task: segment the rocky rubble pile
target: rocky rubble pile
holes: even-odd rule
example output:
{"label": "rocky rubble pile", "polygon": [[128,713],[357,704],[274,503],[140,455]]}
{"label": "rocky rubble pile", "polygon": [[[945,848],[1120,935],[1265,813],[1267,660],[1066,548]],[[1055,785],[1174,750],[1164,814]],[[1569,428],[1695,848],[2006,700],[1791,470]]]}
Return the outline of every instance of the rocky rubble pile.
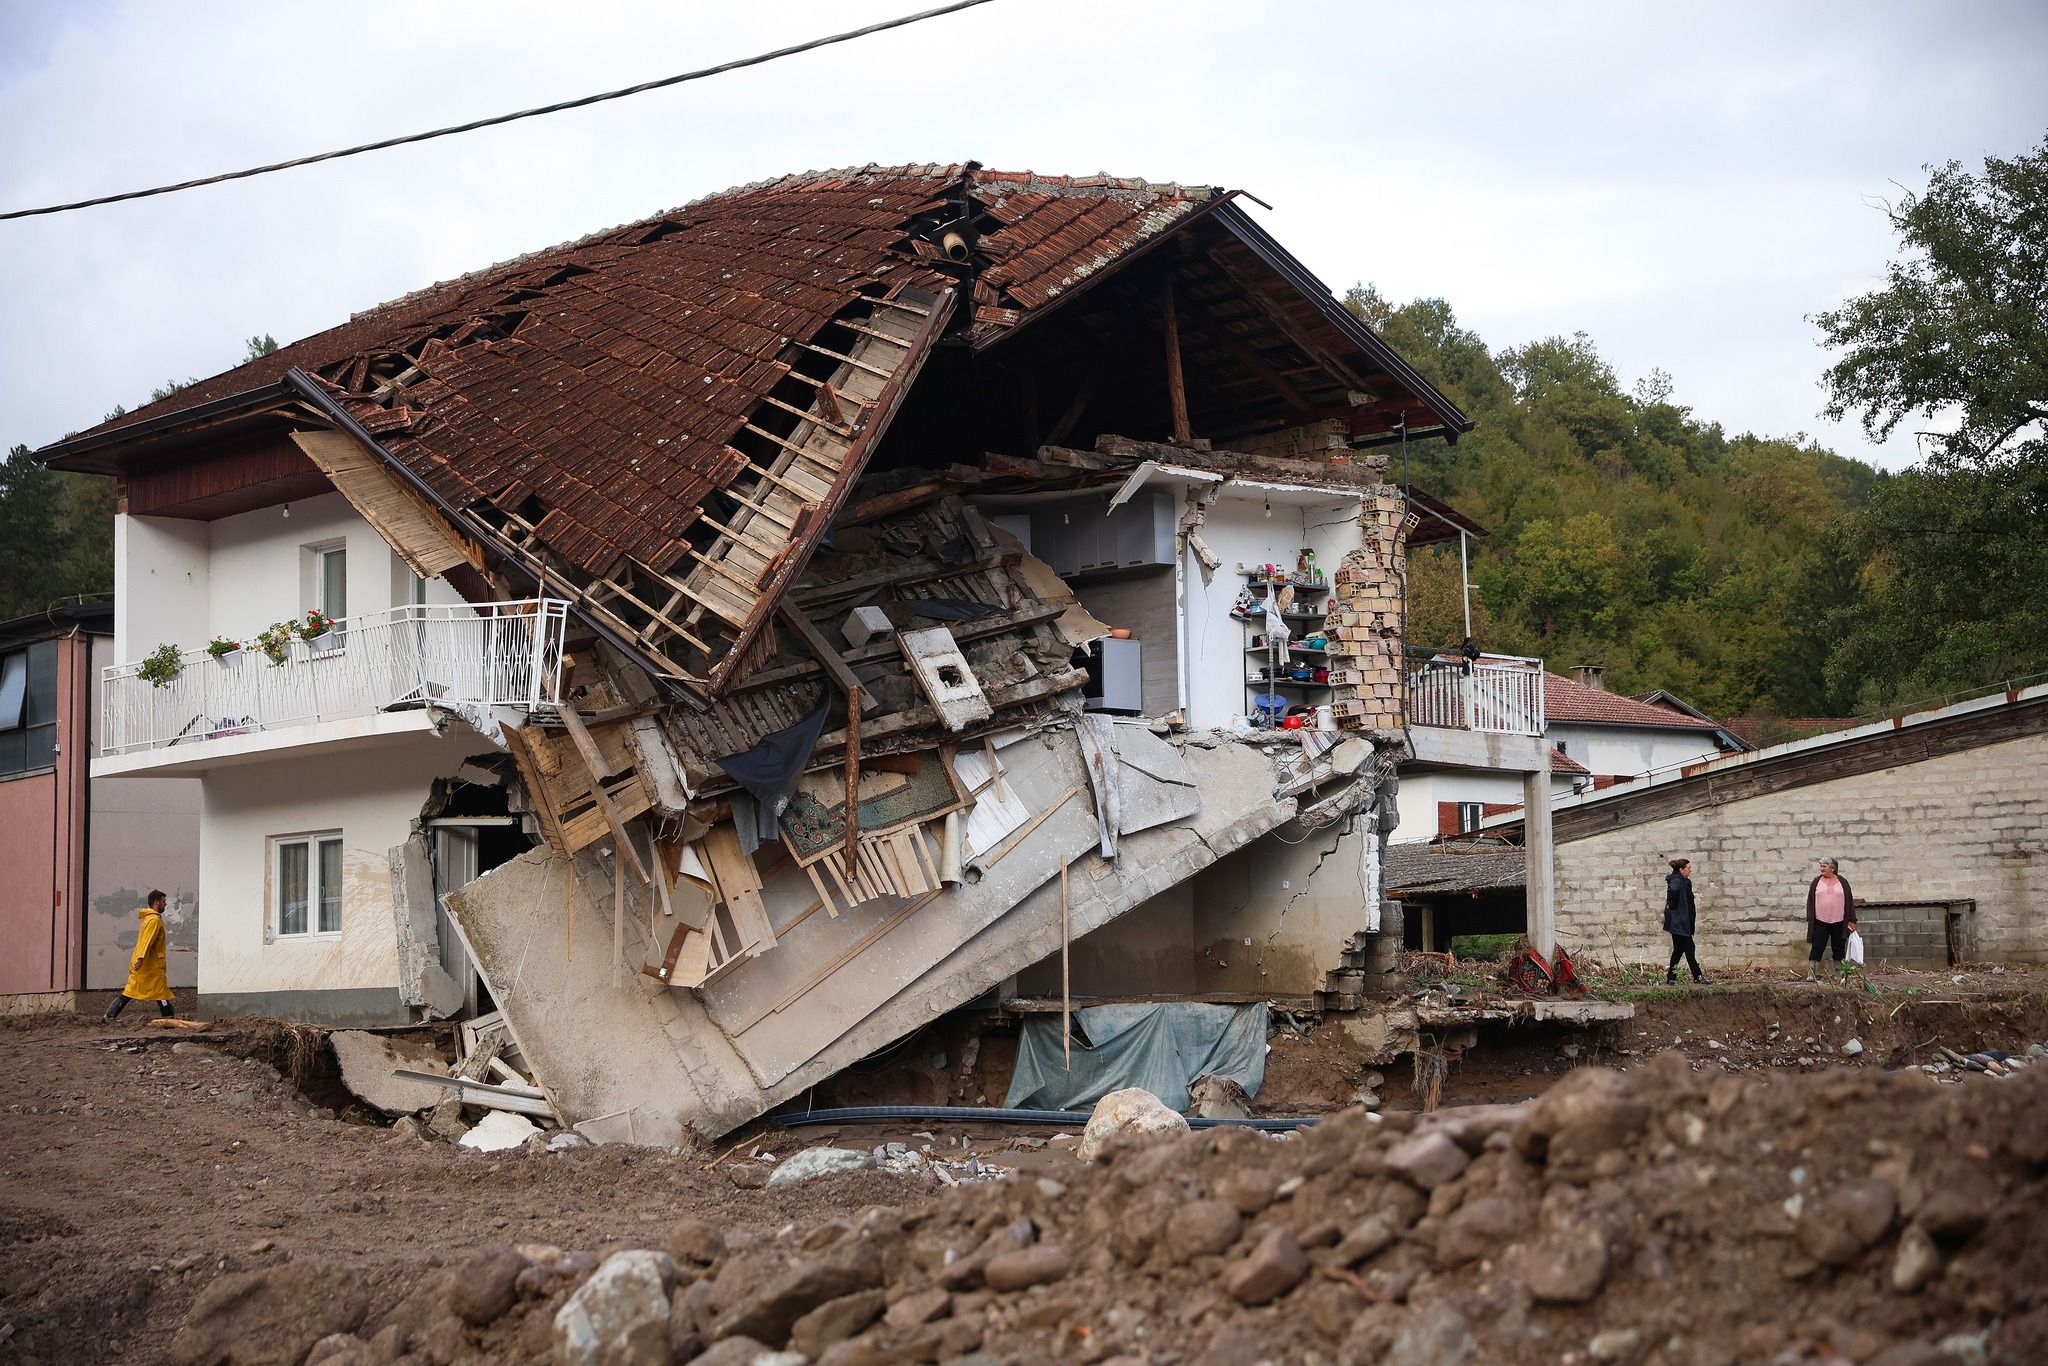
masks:
{"label": "rocky rubble pile", "polygon": [[[544,1247],[486,1248],[465,1266],[422,1280],[395,1306],[378,1313],[338,1268],[335,1294],[319,1295],[302,1264],[283,1269],[299,1280],[286,1290],[225,1276],[200,1297],[177,1344],[179,1362],[257,1359],[221,1344],[262,1341],[285,1359],[351,1366],[398,1361],[542,1360],[627,1366],[632,1363],[1118,1362],[1557,1362],[1712,1364],[1843,1360],[1880,1366],[2048,1360],[2048,1069],[2031,1069],[2000,1088],[1945,1089],[1915,1071],[1892,1077],[1849,1071],[1776,1080],[1695,1072],[1674,1052],[1630,1073],[1583,1068],[1530,1104],[1456,1109],[1425,1118],[1347,1111],[1284,1143],[1235,1128],[1117,1141],[1091,1166],[958,1189],[919,1209],[872,1207],[818,1225],[749,1230],[681,1220],[663,1247],[594,1255]],[[286,1300],[337,1304],[341,1311],[282,1332],[261,1307]]]}

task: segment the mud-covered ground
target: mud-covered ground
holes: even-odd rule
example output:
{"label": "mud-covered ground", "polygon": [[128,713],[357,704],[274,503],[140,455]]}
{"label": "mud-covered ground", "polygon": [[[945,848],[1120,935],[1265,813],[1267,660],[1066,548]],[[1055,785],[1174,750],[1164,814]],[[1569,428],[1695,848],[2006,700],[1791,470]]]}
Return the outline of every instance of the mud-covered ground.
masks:
{"label": "mud-covered ground", "polygon": [[[1696,993],[1649,993],[1635,1021],[1605,1040],[1563,1030],[1514,1030],[1454,1060],[1443,1087],[1447,1121],[1415,1117],[1406,1074],[1385,1068],[1385,1119],[1351,1110],[1302,1139],[1201,1133],[1085,1168],[1042,1132],[930,1130],[934,1142],[1016,1170],[1015,1178],[957,1189],[871,1170],[761,1190],[762,1154],[883,1142],[879,1131],[757,1130],[735,1149],[683,1154],[627,1148],[481,1154],[397,1136],[363,1115],[309,1066],[294,1089],[290,1037],[262,1024],[208,1030],[209,1043],[132,1027],[147,1043],[113,1041],[97,1020],[0,1027],[0,1361],[299,1361],[331,1331],[330,1362],[545,1360],[559,1307],[612,1251],[673,1248],[666,1346],[631,1360],[678,1360],[740,1333],[835,1362],[888,1360],[1886,1362],[2048,1359],[2048,1062],[2003,1081],[1973,1072],[1951,1085],[1918,1069],[1939,1048],[2019,1052],[2048,1036],[2048,998],[2023,974],[1966,980],[1879,979],[1880,992],[1747,981]],[[1332,1111],[1369,1071],[1330,1026],[1275,1037],[1264,1104]],[[1407,1171],[1396,1145],[1445,1126],[1461,1157],[1451,1175]],[[503,1244],[496,1265],[511,1302],[475,1323],[476,1254]],[[1513,1110],[1460,1107],[1543,1096]]]}

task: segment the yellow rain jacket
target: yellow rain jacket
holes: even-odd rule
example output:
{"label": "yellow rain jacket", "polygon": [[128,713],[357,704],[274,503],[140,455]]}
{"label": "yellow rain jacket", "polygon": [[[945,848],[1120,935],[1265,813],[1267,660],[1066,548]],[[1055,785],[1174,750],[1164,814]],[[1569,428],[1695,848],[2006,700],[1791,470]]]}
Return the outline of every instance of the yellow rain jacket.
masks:
{"label": "yellow rain jacket", "polygon": [[172,999],[172,993],[167,985],[167,948],[160,912],[146,905],[138,909],[140,924],[137,944],[132,954],[128,978],[122,995],[137,1000],[160,1001]]}

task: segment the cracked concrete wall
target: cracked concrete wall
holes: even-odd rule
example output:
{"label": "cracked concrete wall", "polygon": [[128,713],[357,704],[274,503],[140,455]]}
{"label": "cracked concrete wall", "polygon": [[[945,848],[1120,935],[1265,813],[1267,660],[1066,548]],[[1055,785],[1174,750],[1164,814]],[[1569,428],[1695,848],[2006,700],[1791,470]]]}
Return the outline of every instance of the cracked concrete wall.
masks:
{"label": "cracked concrete wall", "polygon": [[1196,880],[1194,939],[1199,959],[1195,991],[1305,996],[1324,988],[1325,975],[1341,966],[1347,940],[1368,927],[1368,906],[1377,894],[1377,862],[1368,867],[1366,854],[1377,842],[1365,832],[1367,817],[1359,814],[1322,831],[1285,830],[1257,841]]}
{"label": "cracked concrete wall", "polygon": [[[1202,812],[1185,823],[1162,826],[1124,837],[1111,872],[1095,877],[1095,820],[1091,809],[1077,800],[1049,819],[1002,866],[1039,846],[1025,867],[1038,870],[1035,888],[979,935],[964,944],[767,1092],[772,1104],[788,1099],[948,1010],[961,1007],[1001,981],[1059,950],[1061,930],[1057,870],[1062,851],[1069,862],[1070,914],[1074,935],[1086,934],[1190,878],[1291,817],[1294,803],[1270,798],[1272,770],[1264,756],[1245,746],[1225,745],[1212,750],[1188,749],[1185,754],[1205,800]],[[1033,881],[1030,871],[1014,875]]]}

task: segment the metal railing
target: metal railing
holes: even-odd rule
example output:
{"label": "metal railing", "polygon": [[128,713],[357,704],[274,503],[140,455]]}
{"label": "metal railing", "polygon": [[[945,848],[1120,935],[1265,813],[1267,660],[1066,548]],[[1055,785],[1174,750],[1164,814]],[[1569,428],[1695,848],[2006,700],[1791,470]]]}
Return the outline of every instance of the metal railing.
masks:
{"label": "metal railing", "polygon": [[348,618],[314,641],[292,641],[282,662],[275,664],[253,645],[218,661],[202,649],[184,652],[178,676],[158,685],[140,676],[140,662],[113,666],[103,670],[101,753],[114,755],[438,703],[533,708],[558,702],[567,604],[559,600],[537,599],[468,606],[410,605]]}
{"label": "metal railing", "polygon": [[1411,659],[1407,721],[1411,725],[1533,736],[1544,734],[1544,674],[1541,659],[1485,654],[1472,661],[1458,655],[1433,652],[1419,663]]}

